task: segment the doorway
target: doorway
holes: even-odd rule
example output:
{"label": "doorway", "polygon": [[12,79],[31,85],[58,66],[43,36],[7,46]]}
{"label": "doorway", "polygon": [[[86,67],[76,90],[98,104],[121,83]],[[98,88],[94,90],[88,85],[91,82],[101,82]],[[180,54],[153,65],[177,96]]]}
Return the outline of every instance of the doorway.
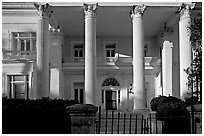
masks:
{"label": "doorway", "polygon": [[104,81],[102,85],[102,103],[104,104],[104,108],[108,110],[117,110],[119,108],[120,100],[121,100],[120,97],[121,97],[120,94],[120,85],[118,81],[116,79],[112,78],[108,78],[105,80]]}
{"label": "doorway", "polygon": [[106,90],[106,94],[105,92],[106,96],[105,94],[106,102],[106,109],[109,110],[116,110],[117,108],[117,94],[116,96],[117,92],[116,91],[110,90]]}

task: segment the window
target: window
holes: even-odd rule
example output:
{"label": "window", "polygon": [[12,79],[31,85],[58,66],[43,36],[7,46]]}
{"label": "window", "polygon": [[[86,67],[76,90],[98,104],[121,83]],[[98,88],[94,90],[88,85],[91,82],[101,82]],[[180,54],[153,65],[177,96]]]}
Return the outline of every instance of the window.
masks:
{"label": "window", "polygon": [[14,37],[13,42],[12,46],[11,44],[13,50],[17,49],[15,50],[20,51],[24,51],[20,54],[23,55],[27,55],[29,54],[25,51],[34,51],[36,47],[35,48],[36,44],[36,33],[34,32],[14,32],[13,34],[12,32],[13,39]]}
{"label": "window", "polygon": [[72,52],[73,62],[84,62],[84,43],[79,41],[74,41],[76,42],[71,42],[72,47],[72,51],[73,53]]}
{"label": "window", "polygon": [[108,42],[104,42],[104,52],[105,50],[104,55],[107,63],[108,62],[115,62],[116,60],[117,54],[116,56],[117,48],[117,42],[114,42],[110,41]]}
{"label": "window", "polygon": [[74,83],[74,99],[80,103],[83,104],[84,98],[84,83],[80,82],[76,83]]}
{"label": "window", "polygon": [[82,104],[83,104],[83,89],[81,88],[82,89],[78,88],[75,88],[74,92],[75,90],[75,95],[74,96],[75,100]]}
{"label": "window", "polygon": [[83,45],[81,44],[77,45],[75,45],[74,48],[74,57],[77,58],[82,58],[83,56]]}
{"label": "window", "polygon": [[150,55],[149,51],[150,43],[149,41],[145,41],[144,50],[144,57],[149,57]]}
{"label": "window", "polygon": [[106,47],[106,57],[108,58],[115,57],[115,53],[116,45],[114,44],[107,44]]}
{"label": "window", "polygon": [[103,82],[102,86],[120,86],[119,82],[117,80],[113,78],[108,78]]}
{"label": "window", "polygon": [[10,86],[9,98],[22,99],[28,99],[29,97],[29,88],[28,75],[12,75],[8,76],[9,78],[9,88]]}

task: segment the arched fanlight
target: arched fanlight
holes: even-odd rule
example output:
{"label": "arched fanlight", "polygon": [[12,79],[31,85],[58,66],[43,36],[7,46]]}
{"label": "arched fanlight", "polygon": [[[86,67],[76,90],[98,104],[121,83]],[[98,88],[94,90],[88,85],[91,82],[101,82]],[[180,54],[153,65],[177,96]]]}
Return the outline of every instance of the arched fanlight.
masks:
{"label": "arched fanlight", "polygon": [[102,86],[120,86],[119,82],[117,80],[113,78],[108,78],[103,82]]}

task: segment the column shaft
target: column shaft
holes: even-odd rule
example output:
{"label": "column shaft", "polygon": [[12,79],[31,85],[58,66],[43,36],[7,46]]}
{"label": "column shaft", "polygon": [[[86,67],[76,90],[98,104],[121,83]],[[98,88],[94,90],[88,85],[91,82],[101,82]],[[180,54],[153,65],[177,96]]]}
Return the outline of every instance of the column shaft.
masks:
{"label": "column shaft", "polygon": [[184,71],[184,69],[186,69],[190,66],[192,58],[192,53],[190,41],[190,33],[188,29],[189,26],[190,28],[191,21],[189,7],[189,5],[185,5],[187,6],[183,8],[180,13],[179,30],[179,45],[180,63],[180,97],[183,99],[188,91],[188,87],[186,83],[188,82],[187,78],[187,74]]}
{"label": "column shaft", "polygon": [[36,64],[37,70],[37,97],[40,98],[45,97],[49,97],[49,28],[48,17],[46,12],[47,8],[43,5],[42,4],[38,10],[40,12],[38,20],[37,40],[37,60]]}
{"label": "column shaft", "polygon": [[97,4],[90,4],[92,5],[86,4],[84,4],[85,20],[85,104],[95,104],[96,99],[95,101],[96,81],[96,42],[96,17],[95,12]]}
{"label": "column shaft", "polygon": [[134,110],[143,109],[145,109],[146,108],[145,103],[145,91],[144,70],[144,39],[143,28],[143,24],[142,15],[144,11],[144,6],[136,6],[135,9],[138,9],[133,11],[132,15],[133,21],[132,19],[133,27],[133,82],[134,100]]}

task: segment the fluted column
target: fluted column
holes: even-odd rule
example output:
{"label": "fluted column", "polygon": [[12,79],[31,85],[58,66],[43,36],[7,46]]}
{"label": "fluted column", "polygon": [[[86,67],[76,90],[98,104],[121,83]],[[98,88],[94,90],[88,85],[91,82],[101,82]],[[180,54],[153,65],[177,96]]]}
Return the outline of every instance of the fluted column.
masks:
{"label": "fluted column", "polygon": [[38,18],[37,37],[37,59],[36,63],[37,69],[37,97],[40,98],[45,97],[49,97],[49,24],[48,20],[51,15],[50,7],[49,4],[41,5],[34,4],[38,11]]}
{"label": "fluted column", "polygon": [[96,100],[95,101],[96,81],[96,42],[96,10],[98,5],[96,4],[85,4],[83,5],[85,16],[85,94],[84,92],[85,98],[85,104],[95,104]]}
{"label": "fluted column", "polygon": [[132,9],[131,13],[133,28],[133,82],[134,100],[134,110],[143,109],[145,109],[146,108],[145,103],[145,91],[144,70],[144,40],[143,23],[143,19],[142,17],[145,10],[146,6],[142,5],[134,5]]}
{"label": "fluted column", "polygon": [[190,32],[188,28],[189,28],[191,24],[190,11],[194,6],[193,4],[191,5],[187,4],[183,4],[180,9],[181,9],[180,12],[179,30],[179,46],[180,64],[180,97],[183,99],[188,91],[188,86],[186,84],[188,80],[187,79],[187,75],[184,71],[184,69],[186,69],[191,66],[190,65],[192,60],[192,53],[190,39]]}

